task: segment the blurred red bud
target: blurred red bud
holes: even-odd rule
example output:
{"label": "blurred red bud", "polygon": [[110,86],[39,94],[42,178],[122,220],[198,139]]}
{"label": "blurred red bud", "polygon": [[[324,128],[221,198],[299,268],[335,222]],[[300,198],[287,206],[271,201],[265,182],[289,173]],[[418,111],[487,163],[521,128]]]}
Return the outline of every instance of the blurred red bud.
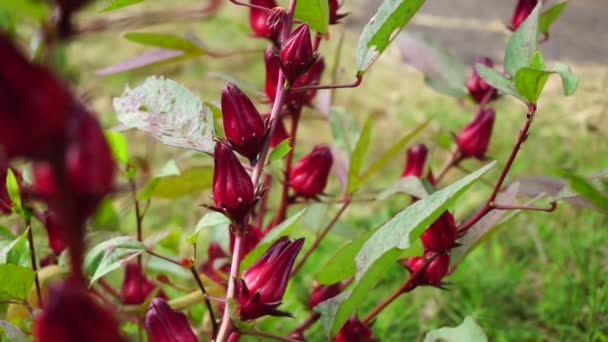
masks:
{"label": "blurred red bud", "polygon": [[319,145],[314,148],[312,152],[297,162],[291,171],[290,178],[290,185],[300,197],[312,198],[322,193],[326,186],[333,161],[333,158],[330,150],[327,146]]}
{"label": "blurred red bud", "polygon": [[315,60],[315,55],[312,46],[309,27],[307,24],[302,24],[296,28],[282,45],[279,55],[282,69],[288,82],[292,84],[311,67]]}
{"label": "blurred red bud", "polygon": [[254,203],[254,190],[252,182],[249,176],[240,162],[226,143],[219,141],[216,145],[214,155],[213,199],[217,207],[225,212],[229,217],[238,222],[242,222]]}
{"label": "blurred red bud", "polygon": [[7,175],[8,171],[8,165],[0,159],[0,214],[8,214],[12,212],[12,202],[9,196],[6,184]]}
{"label": "blurred red bud", "polygon": [[77,281],[67,280],[52,284],[49,288],[45,306],[41,315],[35,318],[33,333],[35,342],[61,342],[76,341],[99,342],[118,342],[125,341],[120,335],[118,323],[111,312],[101,306],[89,296],[84,285]]}
{"label": "blurred red bud", "polygon": [[448,251],[456,246],[456,239],[458,234],[453,215],[446,211],[422,233],[421,238],[426,252],[427,251]]}
{"label": "blurred red bud", "polygon": [[338,24],[342,18],[346,17],[349,13],[343,14],[339,14],[338,11],[342,5],[338,0],[329,0],[329,13],[330,15],[329,24],[332,25]]}
{"label": "blurred red bud", "polygon": [[412,146],[407,150],[406,163],[403,171],[401,177],[413,176],[421,179],[425,166],[428,153],[428,148],[423,144],[417,144]]}
{"label": "blurred red bud", "polygon": [[516,6],[511,20],[511,24],[510,29],[513,31],[517,30],[519,27],[527,18],[536,6],[539,0],[519,0]]}
{"label": "blurred red bud", "polygon": [[222,110],[224,129],[226,138],[230,143],[234,150],[251,160],[255,159],[262,147],[263,141],[265,134],[265,126],[261,116],[251,101],[236,85],[229,83],[223,88],[221,99]]}
{"label": "blurred red bud", "polygon": [[197,342],[197,338],[194,333],[185,314],[172,310],[164,298],[153,298],[149,306],[145,318],[145,328],[148,335],[149,342]]}
{"label": "blurred red bud", "polygon": [[286,237],[281,237],[252,265],[243,273],[238,293],[238,298],[241,320],[252,320],[266,315],[281,316],[287,316],[290,314],[278,310],[277,308],[280,304],[289,280],[289,277],[295,260],[304,243],[304,238],[298,239],[292,242]]}
{"label": "blurred red bud", "polygon": [[[466,82],[466,86],[470,95],[476,103],[480,103],[484,98],[484,97],[489,96],[489,100],[488,102],[493,100],[498,97],[498,93],[496,89],[488,84],[482,79],[477,71],[476,66],[480,64],[492,68],[494,64],[492,60],[488,57],[483,56],[477,58],[470,77]],[[492,92],[489,94],[487,93]]]}
{"label": "blurred red bud", "polygon": [[[133,305],[140,304],[156,289],[156,285],[149,279],[145,275],[138,262],[134,261],[126,264],[125,270],[125,274],[121,290],[122,300],[124,304]],[[167,297],[161,292],[159,292],[159,297]]]}
{"label": "blurred red bud", "polygon": [[[414,286],[419,285],[427,285],[440,286],[442,280],[447,274],[449,270],[450,258],[450,253],[441,253],[434,258],[428,265]],[[414,257],[407,259],[405,265],[409,272],[413,274],[417,272],[427,264],[427,260],[433,257],[435,252],[426,252],[424,257]]]}
{"label": "blurred red bud", "polygon": [[265,68],[266,71],[265,76],[265,93],[269,101],[273,102],[275,99],[277,91],[277,86],[280,69],[280,60],[276,52],[274,47],[271,45],[266,49],[264,54]]}
{"label": "blurred red bud", "polygon": [[64,230],[59,216],[53,212],[48,210],[43,214],[44,220],[44,225],[47,231],[48,238],[48,242],[49,246],[55,255],[59,256],[65,248],[65,242],[62,233]]}
{"label": "blurred red bud", "polygon": [[478,112],[473,121],[463,128],[457,137],[456,141],[464,157],[474,157],[480,159],[484,159],[487,151],[490,140],[495,119],[495,111],[491,107]]}
{"label": "blurred red bud", "polygon": [[372,336],[372,331],[370,327],[355,317],[352,317],[342,326],[335,337],[331,342],[372,342],[376,341]]}
{"label": "blurred red bud", "polygon": [[279,24],[271,22],[272,11],[269,10],[279,7],[274,0],[251,0],[250,4],[270,9],[267,11],[255,8],[250,8],[250,25],[255,37],[266,38],[274,42],[278,39],[282,26]]}
{"label": "blurred red bud", "polygon": [[206,261],[201,265],[200,270],[201,272],[218,283],[223,284],[225,281],[225,277],[221,273],[229,274],[230,263],[229,265],[230,260],[227,254],[217,242],[211,242],[208,247],[207,252],[208,257]]}
{"label": "blurred red bud", "polygon": [[330,285],[320,285],[319,283],[315,282],[313,286],[313,289],[310,296],[308,306],[311,310],[320,303],[333,297],[334,297],[340,293],[342,289],[342,286],[340,282]]}

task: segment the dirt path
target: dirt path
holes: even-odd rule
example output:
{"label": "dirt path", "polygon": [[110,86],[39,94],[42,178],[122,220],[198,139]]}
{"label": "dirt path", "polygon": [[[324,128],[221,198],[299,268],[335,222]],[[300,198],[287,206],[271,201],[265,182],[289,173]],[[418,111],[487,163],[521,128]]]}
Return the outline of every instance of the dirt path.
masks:
{"label": "dirt path", "polygon": [[[478,55],[488,55],[498,60],[502,58],[504,46],[505,28],[504,24],[508,21],[516,2],[515,0],[428,0],[416,17],[409,29],[432,37],[446,46],[456,55],[468,62]],[[571,0],[568,7],[553,29],[550,41],[542,46],[543,53],[547,59],[569,61],[578,64],[608,64],[608,0]],[[354,12],[347,24],[355,30],[361,30],[380,4],[382,0],[344,0],[349,4],[348,8]]]}

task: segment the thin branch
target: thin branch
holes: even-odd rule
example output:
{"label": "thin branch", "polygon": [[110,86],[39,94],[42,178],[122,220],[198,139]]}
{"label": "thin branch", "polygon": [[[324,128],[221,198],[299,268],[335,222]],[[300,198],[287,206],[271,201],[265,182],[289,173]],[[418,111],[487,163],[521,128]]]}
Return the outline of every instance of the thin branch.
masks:
{"label": "thin branch", "polygon": [[218,330],[218,325],[208,294],[196,269],[194,265],[190,266],[190,270],[196,281],[199,288],[203,294],[205,301],[206,306],[209,312],[212,325],[212,337],[216,336],[217,328]]}
{"label": "thin branch", "polygon": [[328,89],[351,88],[355,88],[359,86],[362,82],[363,78],[361,75],[357,75],[355,82],[344,84],[322,85],[315,85],[305,86],[294,88],[290,88],[290,92],[302,92],[312,90]]}
{"label": "thin branch", "polygon": [[552,201],[549,208],[545,207],[528,206],[522,205],[523,206],[512,205],[503,205],[492,203],[491,206],[493,209],[500,210],[526,210],[535,211],[552,212],[556,210],[557,206],[557,201]]}
{"label": "thin branch", "polygon": [[302,267],[305,263],[307,259],[318,246],[322,240],[329,232],[337,222],[341,216],[347,208],[351,202],[350,197],[346,197],[344,202],[342,206],[325,228],[321,232],[316,238],[305,254],[298,263],[293,269],[290,277],[293,277]]}
{"label": "thin branch", "polygon": [[31,259],[32,270],[35,274],[35,282],[36,290],[39,306],[39,307],[43,307],[40,283],[38,274],[37,261],[35,249],[33,234],[31,223],[31,217],[28,215],[25,220],[26,226],[27,231],[28,229],[28,241]]}
{"label": "thin branch", "polygon": [[243,335],[249,335],[268,338],[284,342],[301,342],[298,340],[292,339],[290,338],[277,335],[257,330],[239,330],[239,333]]}
{"label": "thin branch", "polygon": [[174,264],[183,267],[182,263],[181,263],[178,261],[162,255],[156,253],[149,249],[146,249],[146,252],[150,255],[166,261]]}

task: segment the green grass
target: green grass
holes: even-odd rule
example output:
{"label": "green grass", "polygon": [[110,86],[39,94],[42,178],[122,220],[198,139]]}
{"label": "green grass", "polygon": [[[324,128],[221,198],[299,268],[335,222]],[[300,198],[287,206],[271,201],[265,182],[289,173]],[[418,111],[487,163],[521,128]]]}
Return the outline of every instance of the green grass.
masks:
{"label": "green grass", "polygon": [[[449,292],[424,287],[403,296],[384,311],[373,324],[374,335],[384,341],[406,341],[421,340],[427,330],[447,325],[456,326],[468,315],[472,315],[489,335],[491,341],[608,341],[608,217],[561,202],[555,213],[523,212],[502,225],[500,231],[472,252],[450,278]],[[563,98],[558,80],[550,80],[539,104],[539,111],[532,132],[509,175],[556,175],[562,168],[586,174],[608,167],[608,145],[605,141],[608,124],[599,114],[607,108],[605,78],[606,66],[575,66],[574,70],[582,79],[578,92],[572,98]],[[456,131],[471,119],[473,107],[438,94],[423,85],[421,74],[400,62],[397,49],[390,48],[370,72],[360,88],[336,92],[336,105],[345,107],[362,123],[367,114],[376,117],[369,161],[393,142],[394,138],[432,115],[433,123],[417,140],[429,143],[433,151],[433,168],[438,170],[448,152],[437,144],[437,134]],[[222,72],[242,79],[260,89],[263,85],[262,52],[221,59],[202,58],[181,64],[153,67],[104,78],[93,76],[91,72],[147,49],[122,39],[117,31],[89,37],[70,46],[68,54],[73,65],[79,67],[79,89],[92,95],[91,104],[109,127],[114,123],[111,98],[119,95],[126,84],[137,86],[147,75],[163,75],[184,84],[206,100],[217,101],[224,81],[205,75],[210,71]],[[281,332],[286,331],[308,315],[299,302],[305,302],[316,272],[336,250],[350,238],[383,222],[403,208],[409,202],[402,197],[383,202],[358,204],[349,209],[345,218],[322,244],[290,287],[290,301],[284,304],[298,319],[266,319],[260,326]],[[264,47],[264,42],[247,39],[246,10],[231,7],[222,9],[218,18],[198,23],[164,25],[136,31],[181,33],[190,30],[196,32],[206,44],[221,52]],[[154,202],[146,220],[146,234],[168,227],[181,227],[187,235],[203,213],[197,203],[209,202],[206,193],[192,198]],[[514,98],[503,98],[495,105],[498,115],[489,155],[504,164],[526,110]],[[302,156],[316,143],[332,141],[328,124],[318,119],[318,113],[310,110],[305,113],[296,153]],[[385,276],[360,310],[361,316],[369,311],[382,297],[398,287],[408,274],[396,264]],[[480,182],[454,207],[457,219],[469,216],[490,191]],[[356,32],[346,34],[339,80],[350,81],[353,73]],[[387,187],[399,177],[403,161],[400,156],[363,189]],[[299,233],[312,239],[315,229],[327,222],[329,214],[322,210],[309,215]],[[158,169],[165,160],[183,152],[157,145],[154,166]],[[322,53],[333,63],[339,31],[332,31],[332,41],[323,43]],[[144,139],[137,134],[129,134],[132,154],[144,155]],[[121,203],[122,230],[133,231],[128,204]],[[317,324],[308,336],[310,341],[322,340],[320,328]],[[463,176],[459,170],[450,173],[446,184]],[[338,197],[338,183],[333,178],[329,192]],[[480,162],[471,161],[464,164],[470,170],[480,167]],[[495,181],[498,170],[494,170],[485,179]],[[153,4],[160,7],[170,3],[166,1]],[[183,242],[181,251],[190,251]],[[137,12],[136,7],[123,12]],[[147,3],[135,7],[151,6]]]}

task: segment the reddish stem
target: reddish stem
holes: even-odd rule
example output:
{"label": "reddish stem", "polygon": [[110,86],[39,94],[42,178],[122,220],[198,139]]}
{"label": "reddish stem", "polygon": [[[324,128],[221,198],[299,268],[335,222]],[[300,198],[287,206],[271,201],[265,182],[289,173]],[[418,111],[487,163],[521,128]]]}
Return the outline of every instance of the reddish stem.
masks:
{"label": "reddish stem", "polygon": [[503,205],[492,203],[492,208],[498,210],[524,210],[535,211],[552,212],[556,210],[557,206],[557,202],[553,201],[555,202],[551,202],[550,207],[546,208],[547,207],[526,206],[508,205]]}
{"label": "reddish stem", "polygon": [[212,337],[215,337],[218,327],[217,321],[207,292],[201,279],[194,265],[189,268],[197,284],[203,295],[207,309],[209,312],[212,325]]}
{"label": "reddish stem", "polygon": [[359,86],[362,82],[363,78],[361,75],[357,75],[357,77],[355,81],[351,83],[344,84],[322,85],[315,85],[305,86],[294,88],[290,88],[290,92],[302,92],[312,90],[328,89],[349,88],[355,88]]}

